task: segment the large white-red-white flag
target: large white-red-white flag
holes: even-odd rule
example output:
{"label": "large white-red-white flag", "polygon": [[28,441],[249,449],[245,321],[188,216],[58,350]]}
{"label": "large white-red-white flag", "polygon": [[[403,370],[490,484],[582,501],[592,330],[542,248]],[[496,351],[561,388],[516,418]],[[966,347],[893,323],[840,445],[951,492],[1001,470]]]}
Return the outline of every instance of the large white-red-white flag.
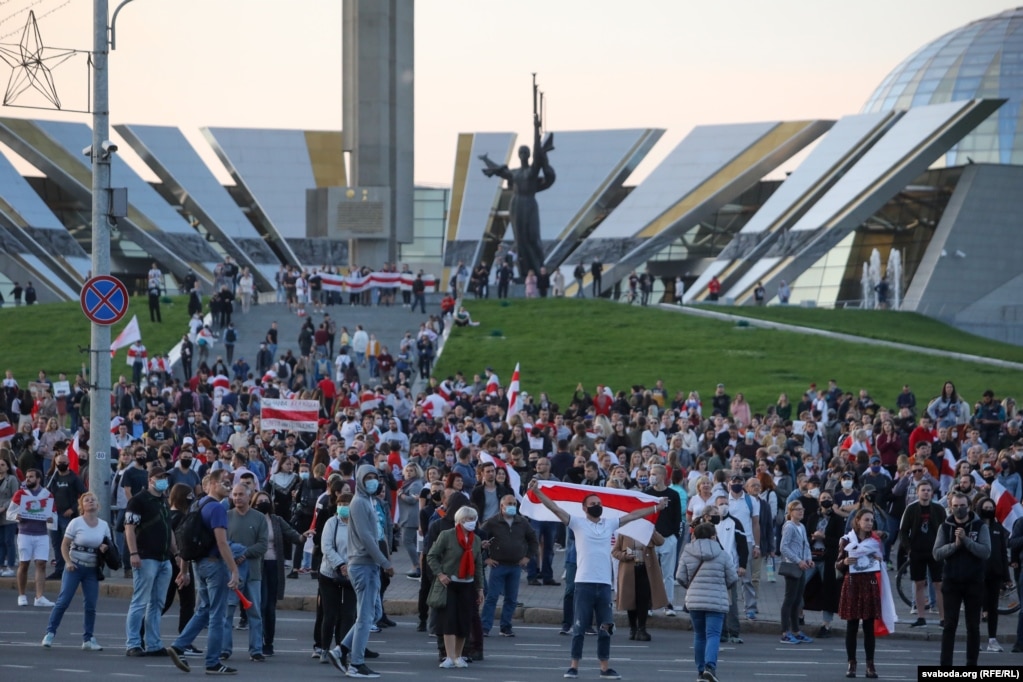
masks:
{"label": "large white-red-white flag", "polygon": [[137,315],[133,315],[131,320],[111,343],[110,348],[110,354],[113,358],[117,350],[124,347],[129,346],[135,342],[141,340],[141,335]]}
{"label": "large white-red-white flag", "polygon": [[519,412],[520,406],[520,364],[516,363],[507,395],[508,397],[508,408],[506,414],[506,422],[511,423],[511,417]]}
{"label": "large white-red-white flag", "polygon": [[994,480],[991,485],[991,497],[995,504],[996,508],[995,510],[996,518],[1003,526],[1011,532],[1014,524],[1018,519],[1023,518],[1023,507],[1017,499],[998,481]]}
{"label": "large white-red-white flag", "polygon": [[0,421],[0,442],[11,440],[15,434],[15,429],[14,425],[7,421]]}
{"label": "large white-red-white flag", "polygon": [[[658,503],[661,498],[635,491],[613,489],[552,481],[538,481],[538,485],[547,496],[571,516],[581,518],[585,516],[582,506],[583,501],[590,495],[599,495],[606,517],[618,518],[641,508],[650,508]],[[645,545],[650,542],[658,514],[655,510],[648,515],[620,527],[619,532],[632,538]],[[540,521],[558,521],[557,517],[541,503],[534,490],[529,490],[522,500],[520,512],[525,516]]]}
{"label": "large white-red-white flag", "polygon": [[261,428],[269,430],[289,430],[309,432],[314,432],[318,431],[319,409],[319,402],[314,400],[271,399],[265,397],[261,402]]}
{"label": "large white-red-white flag", "polygon": [[486,384],[485,389],[486,394],[491,395],[491,394],[496,395],[500,386],[499,379],[496,373],[491,372],[489,376]]}

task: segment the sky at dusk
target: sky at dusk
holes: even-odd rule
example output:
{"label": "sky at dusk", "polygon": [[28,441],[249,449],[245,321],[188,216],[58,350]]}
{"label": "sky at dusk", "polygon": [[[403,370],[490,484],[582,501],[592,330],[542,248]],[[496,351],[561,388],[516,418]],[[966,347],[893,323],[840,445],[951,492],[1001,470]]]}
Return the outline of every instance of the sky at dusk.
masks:
{"label": "sky at dusk", "polygon": [[[731,0],[712,4],[671,0],[515,0],[417,0],[416,5],[416,182],[450,186],[458,132],[507,131],[530,134],[532,71],[548,96],[549,130],[657,127],[668,131],[637,173],[644,174],[697,124],[835,117],[857,112],[886,74],[918,47],[959,26],[1015,6],[1004,0],[861,0],[853,4],[810,0]],[[111,122],[178,126],[198,146],[206,146],[197,130],[203,126],[317,129],[341,129],[341,0],[133,0],[118,16],[116,49],[110,57]],[[59,55],[57,48],[91,49],[92,7],[91,0],[0,0],[0,43],[17,44],[30,9],[36,13],[47,56]],[[54,77],[64,108],[84,106],[88,70],[82,53],[53,68]],[[89,115],[4,107],[2,116],[90,121]],[[10,70],[0,63],[0,77],[6,83]]]}

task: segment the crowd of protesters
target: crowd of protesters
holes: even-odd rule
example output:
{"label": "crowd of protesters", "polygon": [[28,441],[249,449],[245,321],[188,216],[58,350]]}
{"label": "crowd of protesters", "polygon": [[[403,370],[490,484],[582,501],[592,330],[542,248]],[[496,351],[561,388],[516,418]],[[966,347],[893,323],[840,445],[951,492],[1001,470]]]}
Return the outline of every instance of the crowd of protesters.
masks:
{"label": "crowd of protesters", "polygon": [[[629,615],[629,639],[648,641],[648,616],[676,617],[683,608],[699,622],[700,678],[715,681],[718,640],[741,644],[741,620],[757,620],[759,584],[787,562],[800,568],[786,583],[782,643],[809,642],[803,611],[821,611],[816,637],[828,637],[835,612],[846,621],[850,672],[854,675],[857,627],[863,624],[868,676],[874,676],[873,624],[883,607],[848,567],[873,560],[889,571],[906,556],[916,588],[915,625],[934,607],[943,625],[942,664],[950,664],[961,602],[966,605],[967,663],[977,664],[981,610],[987,612],[988,651],[999,651],[997,599],[1023,549],[1023,522],[1003,533],[992,518],[999,493],[1021,498],[1023,439],[1015,404],[987,392],[971,405],[947,382],[937,397],[919,405],[908,385],[886,408],[868,393],[810,386],[793,405],[785,395],[762,411],[718,385],[705,405],[697,391],[670,393],[661,381],[614,392],[602,385],[589,395],[581,383],[567,405],[522,393],[517,414],[507,415],[509,397],[491,369],[469,376],[432,377],[432,347],[444,324],[441,317],[404,336],[394,358],[372,334],[334,325],[324,304],[322,322],[304,319],[297,352],[286,350],[274,324],[261,343],[254,366],[213,355],[148,378],[144,390],[122,379],[114,390],[114,411],[121,419],[113,436],[112,518],[102,520],[142,598],[125,625],[128,655],[195,655],[194,634],[206,625],[218,633],[205,654],[206,670],[229,671],[233,604],[196,602],[195,584],[236,585],[256,607],[247,614],[248,656],[257,663],[273,656],[274,610],[288,579],[311,573],[321,588],[312,641],[314,655],[355,676],[374,676],[366,661],[380,654],[365,647],[368,633],[394,624],[383,609],[396,552],[413,565],[407,577],[421,581],[418,629],[436,633],[440,667],[458,669],[482,658],[500,596],[506,601],[497,634],[514,637],[511,620],[521,572],[530,585],[564,587],[563,635],[591,632],[590,614],[575,614],[576,525],[522,520],[516,502],[535,479],[644,492],[664,499],[649,545],[618,535],[611,553],[617,606]],[[88,395],[80,376],[67,396],[42,391],[38,401],[7,373],[0,410],[17,431],[0,448],[0,572],[18,570],[19,604],[27,605],[27,569],[35,567],[35,606],[47,607],[43,577],[51,550],[57,561],[49,577],[64,581],[56,610],[67,608],[66,590],[82,585],[88,613],[96,601],[76,572],[90,564],[64,539],[98,535],[88,492]],[[226,512],[217,570],[178,562],[172,537],[142,544],[135,532],[155,509],[174,509],[174,525],[193,504],[210,497]],[[321,405],[316,434],[265,430],[260,423],[260,401],[266,397],[311,398]],[[46,499],[56,521],[41,549],[39,519],[19,516],[18,494]],[[703,560],[714,562],[724,596],[690,588],[676,609],[676,583],[700,586],[696,573]],[[156,614],[168,608],[175,593],[181,604],[180,637],[167,648],[160,639]],[[556,546],[567,552],[562,583],[551,566]],[[230,319],[208,330],[225,346]],[[411,395],[412,375],[427,379],[423,393]],[[61,618],[54,616],[43,643],[51,644]],[[184,340],[196,344],[206,325],[196,325]],[[601,644],[601,669],[614,677]],[[84,649],[98,647],[89,629]],[[69,445],[79,466],[69,467]]]}

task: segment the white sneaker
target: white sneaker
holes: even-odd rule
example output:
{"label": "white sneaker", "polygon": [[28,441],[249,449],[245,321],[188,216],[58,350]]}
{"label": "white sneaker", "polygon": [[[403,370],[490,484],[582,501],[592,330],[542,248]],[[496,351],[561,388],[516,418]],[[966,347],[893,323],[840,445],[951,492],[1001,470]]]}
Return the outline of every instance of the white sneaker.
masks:
{"label": "white sneaker", "polygon": [[468,668],[468,664],[464,657],[458,657],[454,662],[456,668]]}
{"label": "white sneaker", "polygon": [[986,651],[994,653],[1003,652],[1004,650],[996,638],[989,638],[988,647],[987,645]]}
{"label": "white sneaker", "polygon": [[445,658],[444,661],[440,662],[439,667],[442,668],[449,669],[457,667],[456,663],[450,658]]}
{"label": "white sneaker", "polygon": [[51,647],[55,637],[54,633],[47,632],[42,640],[41,645],[46,648],[50,648]]}
{"label": "white sneaker", "polygon": [[917,608],[915,604],[914,604],[910,610],[910,614],[912,615],[916,615],[917,613]]}
{"label": "white sneaker", "polygon": [[35,598],[33,603],[35,607],[53,607],[55,604],[44,596]]}
{"label": "white sneaker", "polygon": [[667,606],[664,610],[664,615],[667,617],[676,617],[676,611],[672,608]]}
{"label": "white sneaker", "polygon": [[27,606],[28,604],[28,600],[26,595],[19,595],[18,598],[18,606]]}
{"label": "white sneaker", "polygon": [[101,651],[103,650],[102,646],[98,644],[97,640],[94,637],[82,643],[81,649],[84,651]]}
{"label": "white sneaker", "polygon": [[0,577],[14,577],[16,574],[14,569],[9,568],[0,570]]}

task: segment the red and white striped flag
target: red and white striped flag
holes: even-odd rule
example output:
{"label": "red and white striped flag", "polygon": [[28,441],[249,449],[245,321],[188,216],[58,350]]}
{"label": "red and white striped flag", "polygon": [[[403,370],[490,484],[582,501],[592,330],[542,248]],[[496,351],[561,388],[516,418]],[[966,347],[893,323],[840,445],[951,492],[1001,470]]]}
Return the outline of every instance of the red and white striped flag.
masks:
{"label": "red and white striped flag", "polygon": [[496,373],[491,372],[489,376],[486,384],[485,389],[486,394],[491,395],[491,394],[496,395],[497,392],[500,386],[499,379]]}
{"label": "red and white striped flag", "polygon": [[264,398],[261,402],[261,428],[268,430],[289,430],[311,432],[315,433],[318,429],[319,409],[319,402],[314,400],[297,400]]}
{"label": "red and white striped flag", "polygon": [[434,419],[443,417],[448,404],[439,394],[434,393],[426,396],[422,402],[423,416],[428,419]]}
{"label": "red and white striped flag", "polygon": [[[537,481],[545,494],[571,516],[581,518],[586,517],[581,505],[588,496],[593,495],[600,497],[605,517],[618,518],[641,508],[649,508],[658,503],[661,498],[630,490],[621,490],[552,481]],[[649,515],[622,526],[618,531],[646,545],[650,542],[658,515],[656,511],[652,511]],[[521,513],[528,518],[540,521],[558,521],[557,517],[542,504],[534,491],[530,490],[522,499]]]}
{"label": "red and white striped flag", "polygon": [[1014,524],[1019,518],[1023,518],[1023,507],[1017,499],[996,479],[991,483],[991,497],[996,506],[995,512],[997,520],[1007,529],[1011,532]]}
{"label": "red and white striped flag", "polygon": [[230,382],[229,378],[221,374],[208,377],[207,383],[213,386],[214,389],[221,389],[226,391],[230,386]]}
{"label": "red and white striped flag", "polygon": [[117,433],[120,425],[125,421],[123,417],[119,416],[115,416],[111,419],[110,426],[110,431],[113,435]]}
{"label": "red and white striped flag", "polygon": [[380,400],[378,396],[374,391],[366,390],[361,393],[359,397],[360,407],[360,411],[363,413],[374,411],[380,406]]}
{"label": "red and white striped flag", "polygon": [[939,485],[941,494],[944,495],[951,489],[955,482],[955,473],[956,461],[949,449],[944,449],[944,453],[939,474]]}
{"label": "red and white striped flag", "polygon": [[518,362],[514,370],[508,392],[508,407],[506,415],[506,420],[509,424],[513,415],[517,414],[520,408],[520,367]]}
{"label": "red and white striped flag", "polygon": [[137,315],[133,315],[131,320],[110,345],[110,354],[113,358],[118,349],[129,346],[135,342],[141,340],[141,335]]}
{"label": "red and white striped flag", "polygon": [[16,430],[12,423],[5,421],[0,421],[0,442],[11,440],[15,434]]}
{"label": "red and white striped flag", "polygon": [[507,465],[507,463],[498,457],[493,457],[489,452],[483,451],[479,455],[480,461],[484,463],[492,463],[497,467],[505,470],[507,474],[509,483],[515,496],[521,500],[522,496],[520,493],[521,485],[521,479],[517,471],[512,467]]}
{"label": "red and white striped flag", "polygon": [[80,463],[79,452],[80,448],[79,433],[76,433],[74,439],[68,446],[66,452],[69,464],[69,468],[77,474],[80,472]]}
{"label": "red and white striped flag", "polygon": [[138,342],[138,345],[132,344],[129,348],[127,353],[126,362],[128,366],[132,366],[136,360],[141,360],[143,364],[143,373],[148,373],[148,365],[147,360],[148,356],[148,352],[144,345]]}

